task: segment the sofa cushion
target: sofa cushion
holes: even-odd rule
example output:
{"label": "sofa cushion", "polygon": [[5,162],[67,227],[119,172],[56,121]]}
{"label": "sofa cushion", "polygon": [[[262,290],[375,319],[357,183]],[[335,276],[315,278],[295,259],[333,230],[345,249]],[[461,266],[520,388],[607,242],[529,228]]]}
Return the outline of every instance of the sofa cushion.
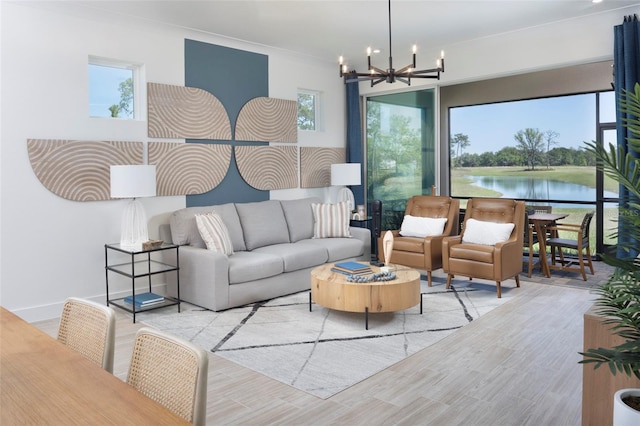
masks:
{"label": "sofa cushion", "polygon": [[281,257],[274,254],[250,252],[245,251],[236,253],[229,257],[229,285],[258,280],[282,274],[284,272],[283,261]]}
{"label": "sofa cushion", "polygon": [[319,198],[313,197],[297,200],[281,200],[280,202],[285,215],[286,220],[289,232],[289,238],[292,243],[305,239],[313,238],[314,218],[311,203],[321,203]]}
{"label": "sofa cushion", "polygon": [[340,202],[335,204],[329,204],[313,203],[312,208],[314,219],[314,229],[313,238],[337,238],[352,237],[349,230],[350,220],[350,214],[347,202]]}
{"label": "sofa cushion", "polygon": [[214,212],[204,214],[196,214],[195,216],[198,229],[205,243],[208,250],[212,250],[227,255],[233,254],[233,245],[229,235],[229,232],[220,215]]}
{"label": "sofa cushion", "polygon": [[302,240],[294,244],[297,245],[306,245],[306,244],[324,248],[327,252],[327,262],[332,262],[347,259],[359,257],[364,254],[364,244],[362,240],[355,238],[325,238],[323,239],[312,239]]}
{"label": "sofa cushion", "polygon": [[498,223],[478,220],[470,218],[466,220],[464,232],[462,238],[462,243],[471,243],[492,246],[499,242],[503,242],[508,240],[515,226],[513,223]]}
{"label": "sofa cushion", "polygon": [[243,232],[234,203],[225,204],[212,206],[201,206],[184,208],[173,212],[170,218],[170,224],[172,240],[174,244],[183,245],[189,245],[201,248],[206,248],[206,244],[202,238],[198,229],[195,217],[196,214],[205,214],[214,211],[220,215],[229,232],[234,251],[241,251],[246,250],[243,236]]}
{"label": "sofa cushion", "polygon": [[249,250],[269,245],[289,242],[289,233],[283,210],[279,201],[275,200],[249,203],[237,203],[236,207],[243,231],[246,249]]}
{"label": "sofa cushion", "polygon": [[262,247],[255,250],[252,252],[266,253],[276,255],[282,258],[284,267],[284,272],[290,272],[323,264],[328,261],[328,251],[323,247],[312,245],[304,245],[292,243],[278,244]]}

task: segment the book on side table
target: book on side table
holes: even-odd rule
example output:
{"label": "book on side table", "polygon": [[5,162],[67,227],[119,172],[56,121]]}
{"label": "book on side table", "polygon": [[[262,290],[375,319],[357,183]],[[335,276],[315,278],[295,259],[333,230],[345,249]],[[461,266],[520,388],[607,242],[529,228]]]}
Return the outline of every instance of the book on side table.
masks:
{"label": "book on side table", "polygon": [[[164,297],[151,292],[147,292],[145,293],[135,294],[135,307],[144,307],[164,302]],[[124,302],[130,304],[134,304],[134,300],[133,295],[131,295],[124,298]]]}

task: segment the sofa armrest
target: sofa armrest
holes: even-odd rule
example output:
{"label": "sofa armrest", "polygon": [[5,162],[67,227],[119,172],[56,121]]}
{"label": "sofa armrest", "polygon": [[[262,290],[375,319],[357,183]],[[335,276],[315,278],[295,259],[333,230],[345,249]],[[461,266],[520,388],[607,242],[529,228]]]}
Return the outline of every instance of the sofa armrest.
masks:
{"label": "sofa armrest", "polygon": [[[229,308],[229,260],[226,255],[209,250],[190,246],[181,246],[179,250],[180,256],[180,295],[182,299],[190,303],[216,311]],[[174,292],[173,296],[178,295]]]}
{"label": "sofa armrest", "polygon": [[371,256],[371,232],[368,228],[356,227],[349,227],[352,238],[358,239],[362,241],[364,245],[364,251],[362,257],[362,259],[369,261]]}
{"label": "sofa armrest", "polygon": [[450,247],[462,243],[462,237],[463,236],[459,235],[454,236],[444,237],[442,241],[442,253],[443,271],[447,273],[449,272],[449,255]]}

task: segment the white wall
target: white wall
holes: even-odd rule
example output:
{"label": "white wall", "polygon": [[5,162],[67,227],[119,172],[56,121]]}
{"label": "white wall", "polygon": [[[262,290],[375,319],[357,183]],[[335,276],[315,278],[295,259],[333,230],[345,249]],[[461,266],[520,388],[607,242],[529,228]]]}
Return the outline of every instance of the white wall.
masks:
{"label": "white wall", "polygon": [[[146,122],[88,118],[87,59],[91,55],[143,63],[147,82],[184,85],[184,39],[188,38],[269,55],[269,92],[272,97],[295,99],[297,88],[320,90],[327,106],[325,131],[314,134],[300,134],[299,146],[344,147],[344,106],[342,81],[335,77],[335,66],[277,50],[246,44],[201,33],[105,17],[89,18],[66,3],[54,5],[49,10],[22,3],[1,3],[1,128],[0,303],[4,307],[31,321],[59,316],[63,300],[70,296],[86,297],[103,302],[105,296],[104,243],[119,241],[120,217],[126,201],[76,202],[63,199],[48,191],[37,179],[30,166],[26,146],[28,138],[59,139],[146,141]],[[185,197],[157,197],[142,200],[150,221],[150,237],[157,237],[157,224],[165,220],[169,212],[185,206]],[[309,190],[298,189],[274,193],[271,198],[291,198],[309,195],[323,196],[323,189]],[[113,291],[125,293],[130,286],[129,281],[109,278]]]}

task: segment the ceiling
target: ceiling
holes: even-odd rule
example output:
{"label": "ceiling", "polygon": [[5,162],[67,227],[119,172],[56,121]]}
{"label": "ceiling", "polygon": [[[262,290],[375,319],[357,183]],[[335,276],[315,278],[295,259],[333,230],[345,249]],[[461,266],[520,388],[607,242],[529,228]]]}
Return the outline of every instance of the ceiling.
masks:
{"label": "ceiling", "polygon": [[[102,14],[109,12],[225,36],[231,38],[301,53],[330,62],[336,62],[341,54],[351,66],[365,70],[366,47],[378,48],[382,51],[373,61],[378,67],[387,68],[388,49],[388,5],[386,0],[290,0],[286,1],[270,0],[225,0],[99,1],[66,1],[67,5],[79,5],[91,12]],[[594,5],[591,0],[516,0],[512,1],[452,0],[392,0],[391,6],[394,67],[399,68],[410,62],[412,44],[418,45],[418,67],[432,64],[425,58],[430,57],[434,62],[441,50],[470,40],[600,13],[612,10],[620,10],[621,22],[624,15],[640,12],[640,2],[606,0]]]}

